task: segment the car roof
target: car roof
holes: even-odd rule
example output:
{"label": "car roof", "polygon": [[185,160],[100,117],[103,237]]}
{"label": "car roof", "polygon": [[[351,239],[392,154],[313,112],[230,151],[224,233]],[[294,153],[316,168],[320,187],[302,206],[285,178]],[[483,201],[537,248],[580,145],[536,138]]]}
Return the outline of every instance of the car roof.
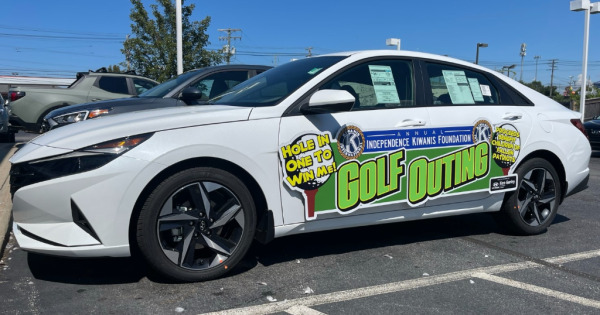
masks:
{"label": "car roof", "polygon": [[272,68],[272,66],[259,65],[239,64],[230,64],[228,65],[223,65],[211,66],[200,68],[195,69],[187,71],[185,72],[197,72],[214,71],[233,70],[237,69],[256,70],[267,70]]}
{"label": "car roof", "polygon": [[372,50],[350,51],[332,53],[318,56],[338,56],[355,57],[358,59],[373,57],[393,56],[404,57],[417,58],[430,59],[449,62],[487,70],[489,69],[478,65],[468,61],[463,60],[442,55],[412,51],[404,50],[393,50],[389,49],[387,50]]}

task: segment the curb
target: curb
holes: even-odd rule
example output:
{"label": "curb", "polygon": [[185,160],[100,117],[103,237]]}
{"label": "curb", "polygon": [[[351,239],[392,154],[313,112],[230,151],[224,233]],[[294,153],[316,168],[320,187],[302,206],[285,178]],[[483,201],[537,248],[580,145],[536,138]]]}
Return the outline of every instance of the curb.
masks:
{"label": "curb", "polygon": [[9,176],[10,168],[10,164],[9,160],[17,149],[16,145],[7,150],[1,150],[6,152],[5,156],[0,164],[0,184],[1,182],[0,191],[0,257],[2,257],[6,245],[9,239],[9,234],[11,229],[12,213],[12,204],[10,192]]}

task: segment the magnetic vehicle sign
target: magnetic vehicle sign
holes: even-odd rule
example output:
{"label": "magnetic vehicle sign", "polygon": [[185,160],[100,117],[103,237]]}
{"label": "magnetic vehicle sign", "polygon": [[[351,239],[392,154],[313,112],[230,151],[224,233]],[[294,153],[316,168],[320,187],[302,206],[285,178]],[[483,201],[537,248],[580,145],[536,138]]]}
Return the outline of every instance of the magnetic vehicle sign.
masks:
{"label": "magnetic vehicle sign", "polygon": [[453,195],[484,191],[497,193],[515,190],[517,181],[516,175],[508,175],[508,171],[515,164],[520,146],[520,134],[513,125],[505,124],[495,128],[484,118],[470,126],[363,131],[357,126],[349,125],[341,127],[335,138],[329,131],[304,133],[278,149],[283,172],[283,181],[290,189],[301,192],[304,198],[306,220],[314,220],[319,214],[332,213],[347,214],[364,208],[391,203],[405,203],[413,207],[419,206],[430,200]]}

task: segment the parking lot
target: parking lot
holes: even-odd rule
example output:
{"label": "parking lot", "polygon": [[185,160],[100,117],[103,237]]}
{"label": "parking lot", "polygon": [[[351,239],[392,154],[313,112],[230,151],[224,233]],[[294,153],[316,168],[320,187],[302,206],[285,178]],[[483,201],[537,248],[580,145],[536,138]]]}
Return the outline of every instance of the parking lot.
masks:
{"label": "parking lot", "polygon": [[170,283],[153,274],[133,258],[112,258],[77,260],[29,254],[19,249],[14,238],[10,238],[0,265],[0,312],[10,314],[68,313],[73,314],[92,313],[115,314],[135,313],[152,314],[184,313],[189,314],[217,312],[236,314],[340,314],[409,313],[413,314],[448,313],[453,314],[482,313],[495,314],[518,313],[541,314],[556,313],[597,314],[600,310],[600,216],[598,212],[600,176],[600,152],[594,152],[590,165],[591,176],[588,189],[565,200],[548,232],[537,236],[522,237],[505,234],[488,214],[480,214],[324,232],[280,238],[266,245],[255,244],[237,271],[225,278],[209,282],[184,284]]}

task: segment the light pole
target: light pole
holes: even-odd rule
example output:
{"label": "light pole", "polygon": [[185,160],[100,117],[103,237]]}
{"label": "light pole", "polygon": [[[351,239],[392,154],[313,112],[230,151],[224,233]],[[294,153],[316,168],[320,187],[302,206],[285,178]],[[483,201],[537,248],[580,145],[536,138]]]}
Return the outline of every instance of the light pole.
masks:
{"label": "light pole", "polygon": [[401,39],[395,38],[389,38],[387,39],[386,40],[386,45],[389,46],[396,46],[398,51],[399,49],[400,51]]}
{"label": "light pole", "polygon": [[526,54],[526,43],[522,43],[521,46],[520,54],[521,58],[520,76],[520,80],[518,81],[522,82],[523,68],[523,61],[524,57]]}
{"label": "light pole", "polygon": [[538,62],[541,57],[538,55],[539,56],[534,56],[534,58],[536,61],[536,68],[534,81],[537,81],[537,76]]}
{"label": "light pole", "polygon": [[182,40],[182,0],[177,0],[176,3],[176,44],[177,66],[177,73],[178,75],[183,73],[183,54],[182,49],[183,45]]}
{"label": "light pole", "polygon": [[587,79],[587,65],[588,51],[589,29],[589,18],[590,14],[600,13],[600,2],[592,3],[588,0],[577,0],[573,1],[570,1],[570,11],[585,11],[584,30],[583,62],[582,71],[582,82],[580,90],[580,109],[582,116],[582,121],[585,121],[585,103]]}
{"label": "light pole", "polygon": [[502,71],[503,74],[505,69],[507,72],[507,76],[510,77],[510,70],[516,67],[516,64],[512,64],[514,65],[507,66],[503,66]]}
{"label": "light pole", "polygon": [[488,45],[487,43],[477,43],[476,59],[475,64],[478,64],[479,54],[479,48],[482,47],[484,48],[489,46]]}

